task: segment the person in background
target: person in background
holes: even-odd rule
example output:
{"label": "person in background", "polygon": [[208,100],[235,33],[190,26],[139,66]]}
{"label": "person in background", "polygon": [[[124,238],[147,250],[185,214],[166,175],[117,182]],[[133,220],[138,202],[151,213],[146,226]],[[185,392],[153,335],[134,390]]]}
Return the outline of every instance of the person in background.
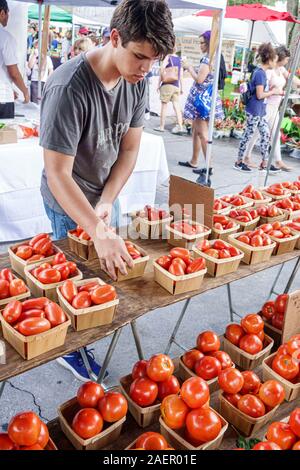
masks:
{"label": "person in background", "polygon": [[29,103],[29,92],[25,84],[18,67],[17,50],[17,44],[15,39],[9,32],[4,29],[7,25],[9,16],[9,9],[6,0],[0,0],[0,118],[5,119],[14,118],[14,102],[15,96],[13,87],[13,83],[24,94],[24,103]]}
{"label": "person in background", "polygon": [[[160,118],[160,126],[154,129],[155,131],[164,132],[168,103],[171,102],[173,106],[177,121],[177,125],[172,129],[172,133],[176,134],[180,134],[184,133],[182,113],[180,108],[179,95],[183,93],[182,76],[183,72],[181,62],[181,58],[175,54],[176,48],[175,48],[172,54],[168,55],[162,63],[159,76],[157,90],[160,94],[161,107]],[[177,68],[176,74],[177,78],[173,82],[168,81],[164,82],[164,72],[172,67]]]}
{"label": "person in background", "polygon": [[53,36],[50,46],[53,49],[57,49],[59,44],[59,36],[56,31],[53,31]]}
{"label": "person in background", "polygon": [[89,36],[87,35],[91,32],[87,29],[89,28],[83,27],[81,27],[78,32],[78,34],[79,38],[83,38],[87,36]]}
{"label": "person in background", "polygon": [[89,38],[92,42],[94,46],[94,47],[98,48],[100,44],[100,38],[95,35],[96,34],[92,34],[88,36],[90,37]]}
{"label": "person in background", "polygon": [[[31,70],[31,83],[30,87],[31,97],[31,101],[39,105],[38,92],[39,70],[39,52],[38,48],[39,44],[37,39],[34,43],[34,48],[29,58],[28,65],[29,70]],[[41,73],[41,78],[42,92],[46,81],[53,71],[53,64],[51,58],[47,55],[42,56]]]}
{"label": "person in background", "polygon": [[[265,43],[260,46],[258,50],[258,56],[260,60],[260,65],[253,73],[249,86],[251,96],[246,106],[247,121],[245,130],[239,146],[238,159],[234,165],[234,169],[247,173],[253,170],[246,164],[244,159],[248,157],[248,147],[257,129],[260,135],[261,163],[259,169],[261,172],[266,170],[270,146],[270,130],[266,116],[266,108],[267,98],[277,95],[281,99],[283,93],[283,89],[275,85],[270,89],[267,75],[267,71],[275,67],[277,60],[277,54],[270,43]],[[277,173],[281,170],[272,165],[270,169],[271,174]]]}
{"label": "person in background", "polygon": [[[214,82],[214,75],[211,70],[209,55],[211,31],[206,31],[200,38],[200,47],[203,54],[198,72],[195,71],[194,67],[183,61],[183,66],[188,70],[194,80],[185,105],[184,114],[185,119],[192,121],[193,149],[192,157],[190,161],[178,161],[179,165],[195,169],[193,170],[196,174],[205,175],[206,173],[206,168],[202,168],[197,170],[200,151],[202,151],[204,158],[206,158],[208,137],[209,121],[206,117],[202,117],[194,106],[194,102],[196,95],[206,90]],[[216,120],[220,120],[224,119],[224,115],[220,96],[218,96],[217,101],[215,117]],[[213,175],[213,168],[209,167],[209,176]]]}
{"label": "person in background", "polygon": [[86,37],[85,38],[79,39],[75,41],[74,46],[74,57],[77,56],[83,52],[85,52],[90,50],[94,48],[94,45],[90,38]]}
{"label": "person in background", "polygon": [[[267,98],[266,115],[266,119],[270,128],[272,145],[275,145],[274,163],[276,168],[285,171],[290,171],[293,170],[282,161],[280,143],[280,135],[275,143],[274,139],[276,130],[278,125],[279,117],[279,109],[282,99],[282,95],[273,95]],[[283,45],[276,48],[275,51],[277,55],[277,60],[275,68],[266,71],[267,78],[269,82],[270,89],[278,87],[283,95],[284,89],[288,80],[289,74],[286,68],[290,57],[290,51]],[[258,131],[256,131],[248,147],[246,157],[243,159],[247,166],[252,167],[257,166],[251,162],[251,153],[259,136]],[[294,77],[293,81],[296,86],[300,87],[300,78]]]}
{"label": "person in background", "polygon": [[61,59],[61,63],[65,63],[71,57],[72,41],[72,31],[67,31],[67,32],[62,42]]}
{"label": "person in background", "polygon": [[34,40],[38,39],[37,29],[35,24],[30,24],[28,30],[29,33],[27,37],[27,52],[28,56],[29,56],[33,47],[33,44]]}
{"label": "person in background", "polygon": [[109,27],[105,27],[103,30],[102,35],[102,41],[101,46],[104,47],[108,42],[109,44],[110,38],[110,29]]}

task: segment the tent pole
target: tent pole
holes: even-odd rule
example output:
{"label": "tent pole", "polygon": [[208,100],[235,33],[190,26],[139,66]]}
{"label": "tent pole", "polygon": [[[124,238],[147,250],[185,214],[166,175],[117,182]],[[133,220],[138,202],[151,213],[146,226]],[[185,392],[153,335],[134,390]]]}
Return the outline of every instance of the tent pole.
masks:
{"label": "tent pole", "polygon": [[266,177],[265,176],[264,186],[266,186],[268,179],[271,165],[274,157],[275,151],[276,143],[280,135],[281,124],[284,117],[288,102],[289,98],[290,92],[292,88],[293,79],[296,73],[297,67],[299,66],[300,56],[300,36],[298,42],[292,63],[291,71],[285,91],[284,99],[280,109],[279,119],[277,127],[274,135],[270,153],[268,161]]}
{"label": "tent pole", "polygon": [[38,59],[38,66],[39,70],[38,79],[38,97],[42,96],[41,95],[41,72],[42,52],[42,5],[43,1],[39,1],[38,6],[38,10],[39,20],[38,25],[39,23],[38,29],[39,27],[38,44],[38,48],[39,52]]}
{"label": "tent pole", "polygon": [[247,72],[248,66],[249,64],[250,50],[252,42],[254,31],[255,22],[256,21],[252,20],[251,30],[249,39],[248,48],[246,56],[246,60],[244,65],[245,75]]}
{"label": "tent pole", "polygon": [[220,13],[219,36],[218,48],[216,53],[215,62],[215,68],[213,88],[212,99],[212,106],[210,114],[208,134],[208,139],[206,157],[206,185],[208,184],[209,174],[209,170],[212,152],[213,136],[214,124],[215,118],[216,104],[218,93],[218,86],[220,66],[221,60],[222,44],[224,21],[226,11],[222,10]]}

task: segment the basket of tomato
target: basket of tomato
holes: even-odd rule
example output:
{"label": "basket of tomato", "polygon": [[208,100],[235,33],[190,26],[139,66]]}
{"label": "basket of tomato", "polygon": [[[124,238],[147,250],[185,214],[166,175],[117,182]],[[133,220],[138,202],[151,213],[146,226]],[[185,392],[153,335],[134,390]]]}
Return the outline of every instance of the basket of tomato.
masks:
{"label": "basket of tomato", "polygon": [[234,194],[236,195],[226,195],[221,197],[220,200],[232,209],[235,208],[240,209],[244,209],[249,208],[254,205],[253,204],[253,200],[245,199],[242,195],[238,194]]}
{"label": "basket of tomato", "polygon": [[274,201],[286,198],[291,196],[291,191],[286,187],[289,186],[289,183],[276,183],[269,186],[270,187],[265,187],[261,189],[262,193],[268,197],[271,197]]}
{"label": "basket of tomato", "polygon": [[269,229],[269,225],[267,223],[268,227],[262,226],[253,231],[248,231],[241,233],[234,234],[229,236],[229,243],[234,246],[241,250],[244,254],[242,260],[245,264],[252,265],[264,262],[269,261],[272,255],[273,251],[276,247],[276,242],[271,240],[270,236],[263,230]]}
{"label": "basket of tomato", "polygon": [[61,286],[66,279],[71,279],[74,281],[82,279],[83,275],[74,262],[67,260],[65,254],[61,252],[57,254],[46,262],[43,261],[26,267],[24,269],[27,284],[32,294],[37,297],[47,297],[55,302],[58,302],[58,297],[56,288]]}
{"label": "basket of tomato", "polygon": [[106,393],[100,384],[90,381],[81,385],[77,392],[77,396],[69,400],[58,408],[58,416],[60,425],[63,432],[67,438],[77,450],[97,450],[106,447],[118,439],[120,436],[123,424],[125,421],[128,408],[127,400],[122,394],[117,391],[110,391]]}
{"label": "basket of tomato", "polygon": [[194,221],[188,219],[184,219],[172,223],[166,226],[167,236],[167,240],[169,244],[176,247],[180,247],[188,249],[192,249],[193,244],[195,244],[199,239],[208,238],[211,232],[210,228],[204,225]]}
{"label": "basket of tomato", "polygon": [[254,204],[254,208],[256,209],[262,205],[268,204],[268,203],[272,201],[272,199],[273,198],[264,196],[262,192],[258,190],[256,190],[252,184],[250,184],[244,188],[240,194],[246,201],[251,202]]}
{"label": "basket of tomato", "polygon": [[252,450],[300,450],[300,407],[295,408],[289,416],[280,421],[276,421],[271,423],[268,428],[265,437],[267,440],[256,444]]}
{"label": "basket of tomato", "polygon": [[231,220],[227,216],[223,215],[214,215],[213,218],[213,224],[211,236],[212,239],[220,239],[226,241],[228,241],[228,236],[231,234],[236,233],[239,231],[240,227],[238,223]]}
{"label": "basket of tomato", "polygon": [[274,343],[273,339],[264,334],[264,322],[259,314],[248,314],[241,320],[241,324],[232,323],[227,326],[223,340],[223,350],[228,353],[235,364],[242,369],[247,370],[252,370],[260,365],[262,362],[270,353]]}
{"label": "basket of tomato", "polygon": [[291,232],[294,234],[298,234],[299,236],[298,240],[295,247],[296,249],[300,249],[300,218],[298,218],[296,219],[288,221],[287,221],[282,225],[285,225],[290,228]]}
{"label": "basket of tomato", "polygon": [[191,252],[187,249],[179,247],[171,249],[169,255],[162,256],[153,262],[155,281],[170,293],[175,295],[184,293],[199,289],[203,281],[203,279],[207,271],[205,260],[201,257],[195,258]]}
{"label": "basket of tomato", "polygon": [[74,252],[76,255],[85,260],[93,260],[98,258],[98,255],[95,249],[94,243],[88,233],[83,230],[79,225],[73,230],[69,230],[67,234],[68,239],[68,243],[70,251]]}
{"label": "basket of tomato", "polygon": [[229,205],[220,199],[216,199],[214,200],[213,209],[213,214],[216,215],[226,215],[229,213],[231,206],[232,205]]}
{"label": "basket of tomato", "polygon": [[263,205],[257,208],[258,215],[260,216],[260,220],[259,224],[262,225],[272,223],[277,221],[281,221],[285,220],[287,216],[285,212],[274,204],[269,204],[271,205]]}
{"label": "basket of tomato", "polygon": [[241,433],[245,436],[250,437],[254,435],[271,420],[281,404],[284,400],[284,388],[277,380],[269,380],[262,383],[258,376],[254,372],[249,370],[242,372],[234,368],[228,368],[219,373],[218,380],[221,391],[219,395],[220,409],[221,415]]}
{"label": "basket of tomato", "polygon": [[240,227],[239,228],[238,232],[249,231],[254,230],[258,224],[260,217],[256,209],[248,208],[250,209],[241,209],[237,208],[239,209],[231,209],[228,215],[229,219],[235,223],[238,223]]}
{"label": "basket of tomato", "polygon": [[93,278],[77,281],[67,280],[59,287],[57,287],[57,293],[59,302],[62,308],[67,312],[71,319],[72,327],[77,331],[81,331],[90,328],[106,325],[112,323],[119,301],[114,287],[105,283],[99,278]]}
{"label": "basket of tomato", "polygon": [[25,272],[24,274],[25,267],[31,266],[39,261],[47,262],[50,259],[56,254],[62,252],[59,248],[53,244],[49,234],[41,233],[29,240],[24,241],[21,243],[16,244],[9,247],[8,252],[12,269],[22,277],[25,278]]}
{"label": "basket of tomato", "polygon": [[166,231],[166,226],[172,222],[172,217],[168,211],[161,209],[156,208],[149,205],[146,205],[142,211],[138,211],[137,216],[135,221],[137,228],[138,233],[140,234],[141,238],[148,239],[157,239],[165,235]]}
{"label": "basket of tomato", "polygon": [[286,215],[285,219],[289,220],[292,220],[300,216],[300,204],[299,197],[293,196],[292,197],[280,200],[274,203],[274,205],[282,210]]}
{"label": "basket of tomato", "polygon": [[[276,244],[273,251],[272,255],[281,255],[290,252],[294,250],[298,241],[300,234],[293,232],[289,226],[284,223],[278,221],[271,224],[267,224],[259,228],[259,229],[263,230],[264,234],[267,234]],[[262,233],[259,235],[263,235]]]}
{"label": "basket of tomato", "polygon": [[300,397],[300,335],[298,334],[293,336],[285,343],[280,346],[276,353],[272,354],[263,361],[263,376],[265,380],[275,379],[281,383],[285,392],[285,401],[292,401]]}
{"label": "basket of tomato", "polygon": [[[117,275],[117,280],[118,282],[136,278],[143,276],[149,259],[150,259],[145,250],[144,250],[133,242],[126,240],[125,242],[126,248],[133,261],[133,268],[127,268],[127,275],[122,275],[118,268],[116,269]],[[107,271],[105,266],[101,263],[101,269],[109,275],[108,271]]]}
{"label": "basket of tomato", "polygon": [[161,451],[176,450],[170,446],[163,435],[157,432],[148,431],[142,434],[125,448],[125,450],[134,450],[157,451]]}
{"label": "basket of tomato", "polygon": [[9,303],[0,314],[0,317],[4,339],[10,343],[13,347],[24,359],[29,360],[51,350],[63,345],[65,341],[68,328],[71,322],[67,314],[63,311],[59,305],[45,297],[28,299],[22,302],[15,300]]}
{"label": "basket of tomato", "polygon": [[13,300],[21,300],[25,298],[30,297],[30,292],[28,288],[23,280],[16,277],[9,268],[5,268],[0,271],[0,308],[4,307],[7,304]]}
{"label": "basket of tomato", "polygon": [[200,256],[205,259],[208,272],[211,276],[216,277],[222,276],[236,271],[239,267],[240,263],[244,256],[243,252],[237,248],[222,240],[204,240],[197,243],[193,248],[193,250],[196,254],[196,256]]}
{"label": "basket of tomato", "polygon": [[275,345],[281,344],[282,340],[283,327],[285,323],[287,307],[289,298],[289,294],[280,294],[274,301],[270,300],[265,303],[259,313],[262,317],[265,323],[264,329],[267,335],[273,338]]}

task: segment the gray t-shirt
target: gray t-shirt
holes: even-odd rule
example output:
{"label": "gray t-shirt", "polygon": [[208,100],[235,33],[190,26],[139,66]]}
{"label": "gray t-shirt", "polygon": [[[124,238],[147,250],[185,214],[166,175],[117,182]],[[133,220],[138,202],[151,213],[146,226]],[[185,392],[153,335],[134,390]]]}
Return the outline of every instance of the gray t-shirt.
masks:
{"label": "gray t-shirt", "polygon": [[[117,159],[122,138],[130,128],[142,127],[144,121],[145,103],[145,80],[135,85],[128,83],[122,78],[112,90],[107,91],[92,69],[84,54],[77,57],[60,66],[49,78],[45,86],[42,102],[41,111],[40,145],[44,148],[75,157],[72,176],[82,190],[93,207],[97,204],[110,173],[112,167]],[[64,213],[52,194],[47,184],[47,180],[44,169],[42,176],[41,185],[41,191],[44,201],[49,207],[57,212]]]}

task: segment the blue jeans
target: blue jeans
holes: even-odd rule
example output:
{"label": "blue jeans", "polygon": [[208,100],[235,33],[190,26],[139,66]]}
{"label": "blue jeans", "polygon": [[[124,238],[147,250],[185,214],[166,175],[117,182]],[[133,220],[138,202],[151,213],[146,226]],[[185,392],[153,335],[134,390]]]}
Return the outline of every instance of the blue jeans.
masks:
{"label": "blue jeans", "polygon": [[[52,226],[53,236],[53,240],[59,240],[67,237],[67,232],[76,228],[77,224],[66,214],[62,214],[57,212],[52,209],[44,202],[45,211],[50,221]],[[120,205],[118,199],[114,203],[112,211],[111,224],[109,224],[113,227],[119,227],[120,215]]]}

